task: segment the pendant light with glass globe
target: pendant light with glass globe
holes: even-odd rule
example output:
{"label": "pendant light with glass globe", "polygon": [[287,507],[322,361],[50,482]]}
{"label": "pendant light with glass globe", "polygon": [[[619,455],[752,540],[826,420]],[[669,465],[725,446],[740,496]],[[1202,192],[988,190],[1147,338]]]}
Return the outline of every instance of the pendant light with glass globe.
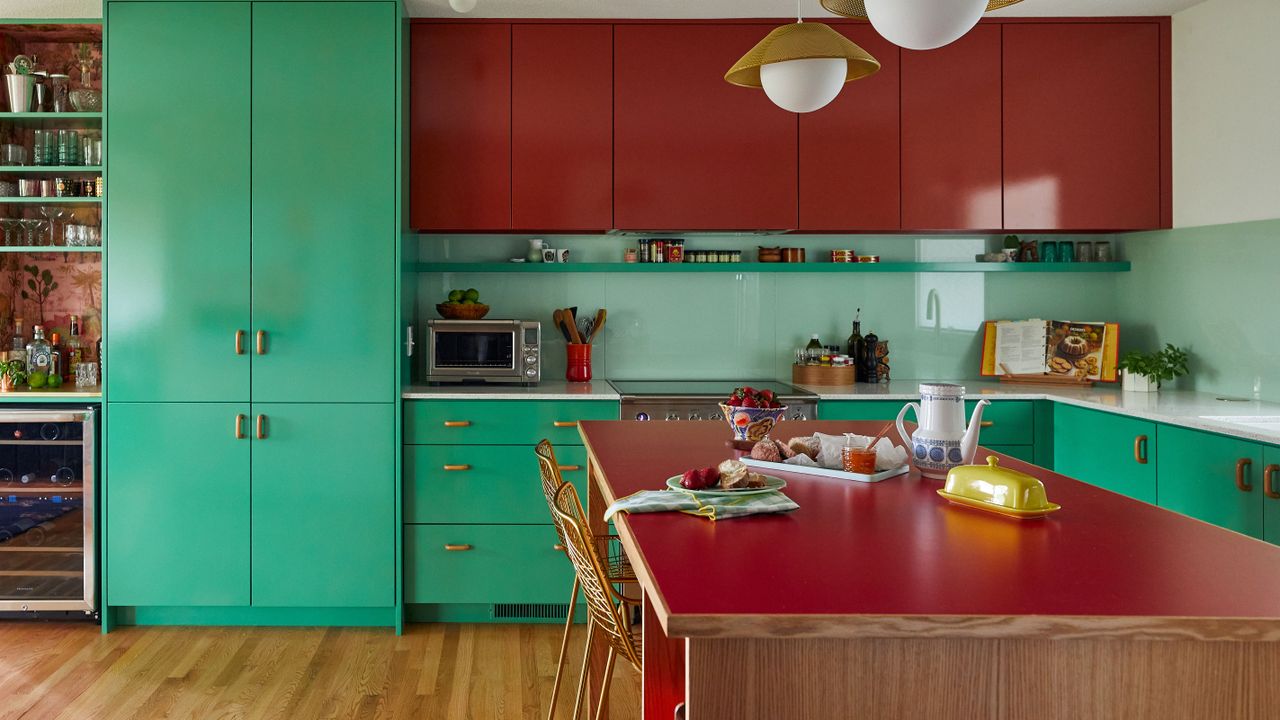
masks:
{"label": "pendant light with glass globe", "polygon": [[866,51],[824,23],[804,22],[801,11],[801,1],[797,0],[797,22],[774,29],[735,64],[725,75],[725,80],[732,84],[750,88],[762,88],[769,99],[783,109],[798,113],[812,112],[825,106],[837,97],[845,83],[871,75],[880,69],[880,63]]}
{"label": "pendant light with glass globe", "polygon": [[1022,0],[821,0],[821,4],[826,10],[841,16],[868,19],[877,32],[887,40],[903,48],[919,50],[935,49],[951,43],[963,36],[976,25],[983,13],[1016,4]]}

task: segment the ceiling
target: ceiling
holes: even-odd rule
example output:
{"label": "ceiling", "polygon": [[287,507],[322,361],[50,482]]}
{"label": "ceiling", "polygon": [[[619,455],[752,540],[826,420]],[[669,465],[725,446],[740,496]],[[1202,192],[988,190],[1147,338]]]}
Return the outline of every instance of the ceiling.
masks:
{"label": "ceiling", "polygon": [[[466,16],[451,11],[447,0],[405,0],[411,15],[423,17],[499,17],[516,18],[542,17],[682,18],[784,17],[795,11],[795,0],[477,0],[477,8]],[[1098,16],[1169,15],[1198,3],[1203,0],[1025,0],[1019,4],[992,14],[1007,16]],[[818,0],[803,0],[805,15],[816,18],[832,16],[820,7]]]}
{"label": "ceiling", "polygon": [[[784,17],[794,10],[794,0],[479,0],[476,10],[464,17],[495,17],[518,18],[545,17],[675,18]],[[1169,15],[1198,3],[1203,0],[1025,0],[1019,4],[992,14],[1007,16],[1094,16]],[[100,18],[102,0],[0,0],[0,17],[25,18]],[[404,0],[412,16],[424,17],[463,17],[449,9],[448,0]],[[830,16],[819,7],[818,0],[803,0],[806,16],[815,17]]]}

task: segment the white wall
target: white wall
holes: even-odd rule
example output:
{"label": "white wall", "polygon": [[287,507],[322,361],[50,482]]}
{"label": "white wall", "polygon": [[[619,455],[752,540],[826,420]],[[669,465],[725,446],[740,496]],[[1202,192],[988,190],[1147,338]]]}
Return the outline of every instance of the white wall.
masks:
{"label": "white wall", "polygon": [[1173,15],[1173,162],[1175,228],[1280,218],[1280,41],[1280,0],[1208,0]]}

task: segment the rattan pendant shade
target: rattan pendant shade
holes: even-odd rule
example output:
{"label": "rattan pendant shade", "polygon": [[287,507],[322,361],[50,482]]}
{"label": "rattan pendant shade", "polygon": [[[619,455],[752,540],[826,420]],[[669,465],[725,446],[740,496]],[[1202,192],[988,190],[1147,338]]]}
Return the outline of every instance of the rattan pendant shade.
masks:
{"label": "rattan pendant shade", "polygon": [[725,75],[725,80],[732,84],[744,87],[761,88],[760,68],[765,65],[794,60],[824,58],[830,59],[844,58],[847,62],[846,82],[865,77],[878,71],[881,66],[877,60],[859,46],[825,24],[816,22],[800,22],[777,27],[734,64]]}
{"label": "rattan pendant shade", "polygon": [[[867,14],[863,0],[820,0],[822,7],[834,14],[854,18],[867,18]],[[1020,2],[1023,0],[989,0],[986,7],[986,12],[997,10]]]}

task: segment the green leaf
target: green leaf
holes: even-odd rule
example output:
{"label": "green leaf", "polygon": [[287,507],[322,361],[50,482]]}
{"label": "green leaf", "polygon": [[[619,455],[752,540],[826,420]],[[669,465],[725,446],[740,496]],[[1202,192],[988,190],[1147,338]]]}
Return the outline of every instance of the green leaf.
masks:
{"label": "green leaf", "polygon": [[33,279],[27,279],[27,285],[33,292],[37,292],[37,287]]}
{"label": "green leaf", "polygon": [[53,278],[52,272],[46,269],[41,273],[41,277],[44,282],[47,283],[51,282]]}
{"label": "green leaf", "polygon": [[59,285],[57,282],[53,282],[49,287],[47,293],[46,291],[46,295],[51,294],[51,292],[59,287]]}

